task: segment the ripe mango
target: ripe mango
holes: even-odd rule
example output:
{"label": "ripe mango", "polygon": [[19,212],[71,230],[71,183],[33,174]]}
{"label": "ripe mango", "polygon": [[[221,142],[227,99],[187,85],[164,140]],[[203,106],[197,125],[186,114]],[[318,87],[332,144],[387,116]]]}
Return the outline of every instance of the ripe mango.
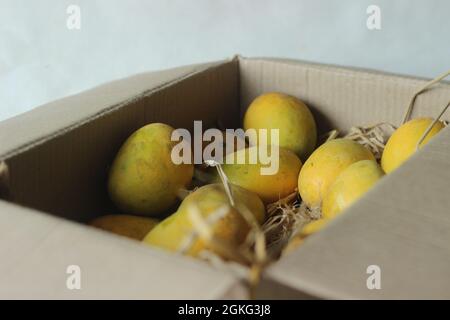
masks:
{"label": "ripe mango", "polygon": [[[301,160],[290,150],[279,147],[279,158],[272,161],[278,161],[278,171],[272,175],[261,175],[261,167],[268,167],[258,162],[254,164],[250,164],[248,160],[252,157],[259,160],[258,156],[258,147],[254,146],[249,148],[239,150],[233,153],[229,154],[225,157],[225,162],[222,167],[225,174],[231,182],[255,193],[262,199],[264,203],[271,203],[285,197],[294,192],[297,186],[297,180],[302,164]],[[245,156],[246,163],[242,164],[236,163],[240,156]]]}
{"label": "ripe mango", "polygon": [[309,235],[322,229],[330,221],[355,202],[374,186],[376,182],[384,176],[384,172],[375,160],[361,160],[350,165],[342,171],[331,185],[327,193],[324,198],[322,205],[322,218],[311,222],[302,229],[302,235]]}
{"label": "ripe mango", "polygon": [[310,221],[306,226],[305,225],[301,231],[301,235],[303,236],[307,236],[312,234],[320,230],[325,226],[327,221],[325,219],[321,218],[321,219]]}
{"label": "ripe mango", "polygon": [[[256,194],[234,185],[230,186],[235,203],[235,207],[231,206],[228,197],[222,184],[210,184],[202,187],[194,191],[185,198],[176,212],[164,220],[148,233],[144,238],[143,242],[150,245],[160,247],[172,251],[177,251],[186,244],[188,237],[192,235],[195,230],[189,212],[193,206],[198,209],[202,217],[206,220],[219,209],[224,208],[226,211],[225,215],[211,224],[214,236],[224,242],[232,246],[238,246],[244,241],[250,229],[249,225],[239,212],[247,208],[254,216],[259,224],[262,224],[265,218],[265,209],[263,204]],[[193,242],[186,253],[193,256],[199,255],[197,254],[207,248],[221,255],[221,252],[217,252],[205,242],[198,238],[194,238]]]}
{"label": "ripe mango", "polygon": [[[279,146],[292,150],[304,162],[315,148],[317,140],[317,132],[315,120],[309,108],[300,100],[292,96],[280,93],[266,93],[258,97],[251,103],[246,112],[244,118],[244,129],[279,129]],[[250,145],[257,145],[257,141],[250,141]]]}
{"label": "ripe mango", "polygon": [[[381,166],[385,173],[390,173],[403,163],[414,153],[415,153],[417,144],[422,136],[434,120],[430,118],[417,118],[407,122],[401,126],[392,134],[387,143],[383,152],[381,160]],[[421,147],[425,144],[442,129],[446,126],[439,120],[433,127],[424,140],[420,145]]]}
{"label": "ripe mango", "polygon": [[89,224],[94,227],[120,235],[141,241],[148,232],[157,225],[158,221],[151,218],[128,215],[107,215],[99,217],[91,221]]}
{"label": "ripe mango", "polygon": [[177,165],[172,162],[171,155],[172,149],[178,142],[171,142],[171,135],[174,129],[166,124],[158,123],[152,123],[141,128],[132,134],[121,147],[110,169],[108,187],[110,196],[116,206],[124,212],[135,214],[151,216],[157,215],[169,209],[176,203],[179,190],[188,186],[192,179],[194,168],[192,164],[183,164]]}
{"label": "ripe mango", "polygon": [[340,173],[351,164],[361,160],[375,160],[373,154],[365,147],[358,143],[348,139],[336,139],[326,142],[316,149],[303,166],[298,177],[298,190],[303,201],[310,207],[319,207],[331,185]]}
{"label": "ripe mango", "polygon": [[355,202],[362,196],[380,179],[385,175],[383,171],[376,161],[370,160],[363,160],[354,163],[347,167],[335,180],[331,186],[322,203],[322,216],[326,219],[332,219]]}

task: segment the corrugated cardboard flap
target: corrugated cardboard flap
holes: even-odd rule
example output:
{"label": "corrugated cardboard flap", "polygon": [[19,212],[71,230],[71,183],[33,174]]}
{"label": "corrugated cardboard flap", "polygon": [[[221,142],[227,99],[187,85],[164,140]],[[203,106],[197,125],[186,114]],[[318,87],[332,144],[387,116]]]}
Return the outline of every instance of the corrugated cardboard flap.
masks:
{"label": "corrugated cardboard flap", "polygon": [[52,102],[10,119],[5,120],[0,123],[0,160],[10,157],[15,153],[20,152],[46,141],[84,124],[88,121],[129,104],[131,100],[147,95],[210,68],[223,64],[225,61],[185,66],[167,70],[143,73],[107,83],[81,93]]}
{"label": "corrugated cardboard flap", "polygon": [[[0,159],[6,159],[10,170],[12,196],[23,205],[74,220],[84,221],[104,213],[109,202],[105,188],[107,165],[123,141],[132,131],[149,122],[162,121],[177,127],[189,127],[193,120],[200,119],[209,125],[222,116],[232,121],[255,96],[266,91],[281,91],[300,97],[311,107],[323,130],[334,128],[345,130],[351,126],[381,121],[398,122],[411,95],[423,80],[285,60],[239,58],[239,71],[237,61],[184,67],[178,69],[140,75],[108,84],[84,93],[49,104],[0,125]],[[312,236],[296,251],[268,268],[264,297],[271,297],[271,288],[277,287],[274,292],[282,292],[281,284],[296,290],[284,290],[295,297],[358,298],[450,298],[450,134],[448,127],[397,171],[386,177],[360,201],[333,222],[324,231]],[[83,298],[194,298],[246,297],[238,280],[203,263],[138,245],[134,242],[27,208],[0,201],[0,297]],[[450,87],[447,83],[418,98],[415,115],[435,115],[448,99]],[[82,273],[82,290],[68,290],[66,267],[71,264],[79,265]],[[369,290],[366,285],[368,265],[378,265],[381,269],[382,290]]]}
{"label": "corrugated cardboard flap", "polygon": [[[0,200],[0,298],[121,298],[188,299],[245,298],[247,293],[237,278],[213,269],[204,262],[157,250],[130,240],[43,213],[35,209],[74,220],[84,221],[109,212],[105,184],[108,164],[126,136],[143,125],[156,120],[181,126],[192,125],[192,119],[175,114],[182,107],[189,108],[191,117],[202,117],[210,126],[220,112],[231,114],[237,113],[237,61],[224,61],[143,74],[106,84],[83,93],[54,102],[12,119],[2,122],[0,126],[0,159],[4,159],[11,176],[9,190],[14,201],[29,208],[16,205]],[[69,275],[65,272],[70,264],[81,267],[81,290],[69,290],[66,285]]]}
{"label": "corrugated cardboard flap", "polygon": [[[446,299],[450,297],[450,129],[446,128],[427,145],[396,171],[387,176],[344,214],[336,219],[325,229],[307,239],[305,243],[294,252],[283,258],[268,270],[269,277],[286,285],[316,296],[331,298],[378,298],[395,299],[414,298],[418,299],[429,298]],[[372,265],[380,266],[381,272],[381,289],[369,290],[366,283],[369,276],[366,269]]]}
{"label": "corrugated cardboard flap", "polygon": [[[239,283],[235,278],[196,260],[149,248],[134,241],[101,231],[4,202],[0,202],[0,254],[1,258],[0,271],[0,298],[5,299],[25,298],[56,299],[173,299],[199,299],[246,298],[246,292],[243,288],[238,291]],[[80,269],[81,290],[70,290],[66,285],[72,273],[67,273],[68,266],[77,265]]]}

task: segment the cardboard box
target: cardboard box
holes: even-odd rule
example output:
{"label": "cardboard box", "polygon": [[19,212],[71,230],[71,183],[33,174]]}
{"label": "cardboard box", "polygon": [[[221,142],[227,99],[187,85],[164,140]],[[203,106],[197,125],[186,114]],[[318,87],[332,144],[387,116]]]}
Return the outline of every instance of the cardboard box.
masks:
{"label": "cardboard box", "polygon": [[[144,246],[136,242],[88,227],[79,223],[113,211],[105,186],[108,167],[121,144],[136,129],[150,122],[165,122],[176,128],[193,128],[193,120],[203,120],[203,127],[216,127],[218,120],[224,127],[237,128],[244,110],[255,96],[268,91],[279,91],[298,96],[311,107],[321,132],[334,128],[344,131],[352,126],[383,122],[398,124],[412,94],[425,80],[355,69],[276,59],[253,59],[237,57],[230,60],[142,74],[100,86],[89,91],[47,104],[32,111],[0,123],[0,158],[9,170],[2,170],[1,189],[5,200],[0,202],[0,298],[157,298],[192,299],[247,298],[247,291],[241,280],[232,274],[215,269],[204,262]],[[259,298],[450,298],[450,130],[446,128],[399,169],[385,178],[364,197],[321,232],[312,236],[294,252],[269,267],[257,292]],[[417,98],[413,115],[435,116],[450,99],[450,84],[442,83]],[[66,286],[68,265],[78,265],[81,269],[82,290],[69,290]],[[369,290],[366,285],[368,265],[381,267],[381,290]]]}

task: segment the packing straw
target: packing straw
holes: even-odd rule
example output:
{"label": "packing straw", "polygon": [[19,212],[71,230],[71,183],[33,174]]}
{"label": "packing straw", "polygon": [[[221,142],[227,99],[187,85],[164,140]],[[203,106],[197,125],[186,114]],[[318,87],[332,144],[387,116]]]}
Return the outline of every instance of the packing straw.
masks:
{"label": "packing straw", "polygon": [[[240,206],[237,210],[230,182],[220,164],[213,160],[205,160],[207,166],[215,167],[223,185],[229,201],[229,206],[225,206],[221,207],[211,214],[205,219],[202,215],[198,207],[194,205],[188,208],[188,214],[194,228],[194,233],[190,234],[182,244],[178,252],[186,253],[193,245],[196,238],[200,238],[207,243],[209,248],[213,249],[222,257],[249,267],[245,277],[248,281],[250,298],[254,298],[256,288],[260,282],[263,269],[269,262],[268,256],[266,250],[266,238],[262,229],[251,211],[244,206]],[[250,227],[249,233],[245,243],[248,246],[241,248],[237,248],[214,236],[213,228],[214,224],[225,216],[229,212],[230,206],[233,207],[244,219]],[[210,251],[199,254],[215,265],[223,265],[224,261]],[[236,273],[236,265],[230,264],[234,267],[232,271]],[[251,249],[254,251],[249,251],[245,249]],[[242,275],[242,268],[239,273]]]}
{"label": "packing straw", "polygon": [[[255,252],[257,261],[260,263],[264,262],[266,260],[266,256],[265,247],[266,247],[264,234],[261,229],[258,223],[253,214],[249,209],[244,206],[242,206],[241,210],[237,210],[243,217],[254,232],[255,242]],[[233,198],[229,180],[228,179],[220,164],[213,160],[206,160],[205,163],[209,166],[214,166],[217,170],[232,207],[235,207],[235,202]]]}
{"label": "packing straw", "polygon": [[[388,139],[396,128],[394,125],[387,123],[379,123],[374,125],[357,127],[357,126],[350,128],[349,132],[342,137],[344,138],[353,140],[365,146],[374,154],[375,158],[379,161]],[[402,124],[406,123],[410,118],[417,96],[424,92],[431,87],[450,75],[450,70],[431,80],[421,87],[415,92],[406,109],[403,117]],[[416,146],[416,151],[434,126],[440,119],[450,106],[450,100],[428,127],[422,135]],[[317,219],[317,212],[320,216],[320,208],[309,209],[303,202],[299,205],[304,210],[299,210],[304,215],[309,216],[307,215],[313,216],[311,220]],[[325,142],[339,137],[339,133],[338,130],[333,130],[326,133],[322,140]],[[292,233],[292,237],[301,235],[301,229],[307,224],[303,224],[297,231]]]}
{"label": "packing straw", "polygon": [[417,90],[414,94],[404,114],[403,119],[401,123],[402,124],[406,123],[409,120],[412,113],[413,107],[416,99],[418,95],[419,95],[435,84],[436,84],[441,81],[445,78],[450,75],[450,70],[446,72],[433,79],[428,82],[422,87]]}
{"label": "packing straw", "polygon": [[[395,131],[396,127],[390,123],[383,122],[375,124],[364,126],[355,126],[351,127],[347,134],[341,137],[352,140],[361,144],[370,150],[375,156],[376,160],[380,160],[387,141],[391,134]],[[340,137],[340,132],[335,129],[324,134],[319,140],[326,142]]]}
{"label": "packing straw", "polygon": [[421,144],[424,140],[428,134],[432,129],[434,126],[440,119],[449,107],[450,105],[450,101],[449,101],[446,106],[442,109],[440,113],[433,121],[428,127],[423,134],[419,140],[416,146],[416,150],[418,150]]}
{"label": "packing straw", "polygon": [[[426,83],[415,92],[407,107],[401,124],[405,123],[410,119],[412,112],[417,96],[424,92],[432,86],[438,83],[443,80],[450,75],[450,69],[442,74]],[[421,144],[437,122],[438,122],[450,105],[450,100],[444,108],[443,108],[439,114],[428,127],[423,134],[419,140],[416,146],[416,150],[419,149]]]}
{"label": "packing straw", "polygon": [[231,205],[232,207],[236,206],[233,198],[231,189],[229,183],[229,181],[222,168],[220,164],[214,160],[209,159],[211,160],[205,160],[205,163],[207,166],[216,167],[217,170],[227,195]]}
{"label": "packing straw", "polygon": [[374,125],[365,126],[357,127],[352,127],[349,131],[343,138],[349,139],[357,142],[361,144],[370,150],[378,161],[381,159],[381,156],[386,144],[389,137],[394,132],[396,128],[391,124],[382,122]]}
{"label": "packing straw", "polygon": [[[353,140],[367,147],[374,155],[377,160],[380,160],[383,151],[387,140],[396,128],[395,126],[389,123],[377,123],[379,124],[357,127],[357,126],[350,128],[349,132],[342,137]],[[424,92],[432,86],[438,83],[450,75],[450,70],[431,80],[415,91],[405,111],[401,125],[405,123],[410,119],[416,99],[420,94]],[[440,119],[448,108],[450,103],[450,100],[449,102],[429,126],[419,140],[415,149],[419,149],[420,145],[424,140],[433,127]],[[337,138],[339,134],[338,130],[333,130],[325,134],[326,141]]]}
{"label": "packing straw", "polygon": [[[190,218],[194,227],[194,231],[180,247],[180,252],[187,252],[193,245],[196,239],[199,238],[208,243],[208,247],[221,255],[216,254],[210,250],[205,250],[198,255],[207,260],[213,265],[220,269],[226,269],[248,281],[250,298],[255,298],[255,290],[260,282],[264,268],[270,263],[290,251],[295,247],[303,242],[306,236],[302,233],[302,229],[309,223],[321,218],[321,212],[320,207],[310,208],[300,200],[297,190],[284,198],[266,206],[267,218],[264,224],[260,226],[251,212],[244,207],[237,210],[251,227],[248,236],[242,247],[235,247],[214,236],[213,229],[214,224],[225,216],[230,210],[230,206],[237,209],[230,182],[220,164],[213,160],[206,160],[205,165],[216,168],[229,201],[229,206],[221,207],[207,217],[203,217],[198,207],[194,205],[188,209]],[[323,142],[341,137],[355,141],[368,148],[379,162],[388,139],[395,130],[395,126],[389,123],[382,122],[373,125],[352,127],[342,136],[338,130],[333,130],[325,134],[322,138]],[[417,96],[449,75],[449,71],[426,83],[426,84],[415,92],[403,116],[402,124],[409,120]],[[433,127],[439,120],[450,106],[450,100],[430,125],[419,140],[417,147],[421,144]],[[202,171],[196,171],[196,178],[204,184],[212,180],[209,174]]]}
{"label": "packing straw", "polygon": [[[206,222],[197,206],[193,205],[188,209],[189,217],[193,224],[201,239],[208,243],[208,247],[209,246],[218,252],[223,256],[234,261],[244,264],[248,262],[249,258],[244,255],[240,253],[240,251],[231,246],[227,243],[215,237],[210,223]],[[216,211],[222,213],[217,215],[219,216],[222,215],[222,217],[228,212],[228,208],[221,207]]]}

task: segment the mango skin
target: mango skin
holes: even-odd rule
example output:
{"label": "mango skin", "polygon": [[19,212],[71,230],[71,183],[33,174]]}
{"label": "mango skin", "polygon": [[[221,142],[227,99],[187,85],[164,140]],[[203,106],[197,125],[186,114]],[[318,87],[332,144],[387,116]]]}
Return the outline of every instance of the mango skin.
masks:
{"label": "mango skin", "polygon": [[379,181],[384,175],[383,171],[376,161],[368,160],[363,160],[352,164],[345,169],[334,181],[325,197],[322,206],[322,216],[326,219],[332,219],[359,199]]}
{"label": "mango skin", "polygon": [[372,160],[361,160],[350,165],[340,173],[330,187],[322,203],[322,218],[311,222],[302,229],[302,234],[306,236],[321,230],[334,218],[354,203],[376,184],[384,175],[383,171],[376,161]]}
{"label": "mango skin", "polygon": [[328,221],[325,219],[322,218],[320,219],[309,222],[306,226],[305,225],[301,231],[301,235],[304,236],[308,236],[320,230],[326,225]]}
{"label": "mango skin", "polygon": [[[237,186],[231,185],[233,196],[237,209],[231,207],[229,201],[222,184],[211,184],[202,187],[191,193],[185,198],[176,212],[164,220],[148,233],[143,240],[144,244],[160,247],[173,252],[178,251],[185,242],[187,238],[194,230],[189,214],[190,207],[194,205],[198,208],[203,218],[206,219],[217,210],[224,206],[229,206],[227,214],[216,222],[213,227],[213,232],[214,236],[233,246],[238,246],[244,241],[250,229],[248,224],[237,210],[245,210],[244,206],[253,213],[258,223],[262,224],[265,218],[265,209],[263,204],[257,195],[251,192]],[[215,250],[207,246],[209,245],[202,240],[197,238],[187,252],[188,255],[197,256],[203,249]],[[221,252],[215,252],[220,256]]]}
{"label": "mango skin", "polygon": [[155,227],[159,222],[155,219],[144,217],[119,214],[121,215],[107,215],[99,217],[91,221],[89,224],[90,225],[97,228],[130,238],[141,241],[149,231]]}
{"label": "mango skin", "polygon": [[316,149],[311,156],[307,159],[300,172],[298,179],[298,187],[299,193],[303,201],[311,208],[320,206],[331,185],[340,173],[353,163],[362,160],[375,160],[374,156],[368,149],[356,142],[346,139],[336,139],[326,142]]}
{"label": "mango skin", "polygon": [[124,212],[141,215],[154,216],[165,212],[177,202],[178,192],[181,188],[186,188],[192,179],[194,168],[192,164],[184,164],[176,165],[172,162],[171,153],[173,146],[179,142],[171,142],[172,127],[161,123],[152,123],[139,129],[130,136],[121,147],[112,165],[109,175],[108,188],[110,196],[115,205]]}
{"label": "mango skin", "polygon": [[247,160],[245,164],[239,164],[235,162],[234,164],[228,163],[231,159],[237,159],[241,154],[245,154],[245,159],[249,159],[250,153],[259,154],[257,146],[239,150],[225,157],[225,162],[222,166],[224,173],[232,183],[242,187],[255,193],[262,199],[264,203],[272,203],[280,199],[285,197],[294,192],[297,186],[297,178],[302,166],[301,160],[290,150],[279,147],[279,165],[278,172],[273,175],[261,175],[260,167],[267,167],[267,165],[263,165],[259,162],[255,164],[249,164]]}
{"label": "mango skin", "polygon": [[[407,122],[401,126],[392,134],[387,143],[383,152],[381,160],[381,166],[385,173],[389,173],[396,169],[410,157],[416,150],[416,145],[426,130],[434,120],[430,118],[417,118]],[[439,120],[433,127],[424,140],[420,145],[421,146],[429,142],[429,140],[445,127],[443,123]]]}
{"label": "mango skin", "polygon": [[[279,129],[279,146],[292,150],[303,162],[311,154],[315,147],[317,142],[317,130],[314,118],[308,107],[300,100],[292,96],[280,93],[266,93],[258,97],[251,103],[246,112],[244,118],[244,129]],[[256,141],[250,141],[251,145],[257,145]],[[271,133],[268,133],[269,138]]]}

